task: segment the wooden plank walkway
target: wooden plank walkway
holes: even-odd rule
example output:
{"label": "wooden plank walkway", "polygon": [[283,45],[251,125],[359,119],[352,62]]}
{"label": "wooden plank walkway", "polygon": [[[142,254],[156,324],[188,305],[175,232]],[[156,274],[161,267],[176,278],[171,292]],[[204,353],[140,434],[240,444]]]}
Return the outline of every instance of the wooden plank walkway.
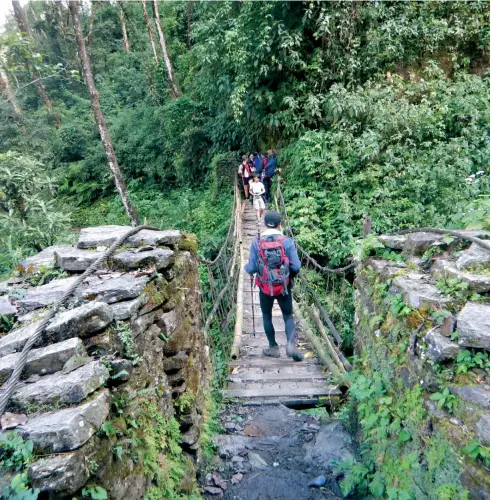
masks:
{"label": "wooden plank walkway", "polygon": [[[280,347],[281,358],[268,358],[263,356],[262,349],[269,345],[264,332],[262,316],[259,304],[259,291],[255,286],[251,292],[249,275],[242,270],[244,274],[243,299],[243,325],[242,340],[239,359],[231,362],[227,387],[223,394],[226,400],[238,400],[244,403],[257,404],[316,404],[320,398],[338,397],[342,394],[337,388],[329,384],[329,375],[319,362],[297,323],[297,334],[300,349],[306,357],[302,362],[295,362],[287,356],[285,351],[286,341],[284,324],[281,312],[276,302],[273,309],[273,322],[276,334],[276,340]],[[258,233],[266,229],[263,224],[258,228],[255,212],[249,202],[244,202],[242,225],[242,238],[244,249],[244,258],[247,263],[251,243]],[[256,336],[253,336],[252,307],[254,307]]]}

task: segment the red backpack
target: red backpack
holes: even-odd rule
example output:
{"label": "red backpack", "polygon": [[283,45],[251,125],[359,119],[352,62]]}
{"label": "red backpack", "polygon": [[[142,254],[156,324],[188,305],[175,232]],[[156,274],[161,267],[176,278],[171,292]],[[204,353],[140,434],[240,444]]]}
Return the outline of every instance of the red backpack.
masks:
{"label": "red backpack", "polygon": [[287,236],[281,235],[272,235],[258,240],[258,255],[257,264],[258,272],[256,276],[256,283],[262,292],[271,296],[288,295],[288,286],[290,282],[289,260],[285,253],[283,242]]}

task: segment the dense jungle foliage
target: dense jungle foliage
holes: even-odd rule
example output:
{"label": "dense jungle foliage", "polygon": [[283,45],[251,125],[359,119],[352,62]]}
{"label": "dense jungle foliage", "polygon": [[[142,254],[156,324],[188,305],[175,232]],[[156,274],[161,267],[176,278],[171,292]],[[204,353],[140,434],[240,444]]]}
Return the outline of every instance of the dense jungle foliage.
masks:
{"label": "dense jungle foliage", "polygon": [[[163,58],[156,62],[151,49],[141,2],[92,1],[80,3],[81,21],[103,113],[130,196],[142,220],[163,228],[177,227],[197,234],[203,255],[214,256],[227,229],[232,199],[230,185],[242,153],[276,148],[284,182],[283,191],[297,241],[324,264],[345,265],[362,233],[362,220],[369,214],[376,233],[421,226],[489,228],[489,2],[282,1],[160,2],[160,16],[170,57],[183,96],[171,96]],[[80,226],[129,223],[116,189],[93,117],[78,52],[70,10],[65,2],[49,0],[25,2],[31,36],[22,38],[13,15],[7,18],[0,40],[0,276],[6,276],[21,259],[51,244],[73,241]],[[468,498],[447,476],[458,474],[458,464],[439,441],[426,449],[427,459],[436,466],[424,471],[424,491],[431,491],[441,463],[446,462],[441,489],[428,496],[414,492],[412,479],[421,475],[416,454],[407,457],[405,474],[388,466],[399,463],[374,452],[379,449],[367,441],[365,459],[350,469],[348,490],[393,498]],[[355,372],[351,394],[371,413],[377,401],[384,403]],[[418,390],[406,394],[396,409],[419,423],[421,407]],[[50,112],[41,98],[30,66],[39,74],[55,112]],[[345,343],[351,344],[353,332],[347,317],[343,329]],[[386,445],[386,425],[382,425],[375,441]],[[125,50],[121,18],[128,33],[129,50]],[[402,478],[400,487],[385,490],[385,484]],[[352,317],[352,309],[335,313]]]}
{"label": "dense jungle foliage", "polygon": [[[489,5],[482,2],[162,2],[160,14],[174,71],[184,96],[174,100],[168,94],[164,62],[154,63],[140,2],[122,3],[130,50],[124,50],[118,3],[96,2],[81,5],[82,23],[102,108],[133,201],[147,221],[167,227],[174,226],[197,232],[205,253],[212,253],[224,232],[230,204],[228,193],[216,194],[216,155],[276,147],[287,183],[285,193],[298,239],[305,247],[335,266],[349,257],[354,238],[360,236],[363,215],[371,215],[376,232],[421,225],[467,226],[486,219],[488,186],[488,55]],[[20,257],[70,235],[69,228],[98,223],[126,222],[95,126],[77,52],[69,9],[63,2],[28,2],[26,10],[31,32],[30,40],[21,37],[13,16],[7,20],[1,42],[1,63],[12,87],[19,114],[4,89],[0,109],[1,195],[0,270],[6,272]],[[42,101],[24,62],[29,59],[39,73],[62,124],[58,128]],[[10,186],[18,183],[29,192],[25,213],[20,211]]]}

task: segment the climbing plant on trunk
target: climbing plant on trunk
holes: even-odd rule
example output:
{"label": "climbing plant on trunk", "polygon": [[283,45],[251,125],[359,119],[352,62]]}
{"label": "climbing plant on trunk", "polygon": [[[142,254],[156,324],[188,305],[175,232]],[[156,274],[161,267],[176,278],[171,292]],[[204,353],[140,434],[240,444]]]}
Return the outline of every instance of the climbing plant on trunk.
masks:
{"label": "climbing plant on trunk", "polygon": [[89,58],[86,48],[79,17],[77,0],[70,0],[70,7],[73,19],[77,44],[84,71],[86,83],[89,93],[93,114],[99,130],[100,135],[106,154],[109,167],[113,175],[116,187],[123,203],[126,212],[131,221],[132,225],[138,225],[138,218],[136,212],[129,199],[127,192],[126,185],[119,166],[113,146],[112,142],[110,138],[100,106],[98,92],[95,86]]}
{"label": "climbing plant on trunk", "polygon": [[163,31],[160,23],[157,0],[152,0],[152,4],[155,23],[156,24],[161,48],[169,82],[169,83],[173,97],[177,98],[182,96],[182,93],[180,89],[175,76],[173,70],[170,58],[168,53],[165,39]]}
{"label": "climbing plant on trunk", "polygon": [[125,51],[128,53],[130,52],[130,48],[129,43],[126,26],[125,20],[125,16],[121,2],[118,2],[120,14],[120,20],[123,38],[123,42]]}
{"label": "climbing plant on trunk", "polygon": [[146,1],[142,0],[143,11],[147,30],[154,58],[156,65],[159,62],[152,28],[149,17],[146,5]]}

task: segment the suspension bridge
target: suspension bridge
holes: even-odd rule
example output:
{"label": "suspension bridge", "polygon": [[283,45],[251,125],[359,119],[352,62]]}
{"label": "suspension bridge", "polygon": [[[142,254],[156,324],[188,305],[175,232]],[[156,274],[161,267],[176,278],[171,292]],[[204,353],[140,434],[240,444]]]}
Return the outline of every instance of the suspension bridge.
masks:
{"label": "suspension bridge", "polygon": [[[293,290],[294,300],[294,314],[299,347],[305,356],[303,362],[295,362],[285,354],[286,338],[283,318],[277,303],[273,309],[273,323],[281,353],[281,358],[264,357],[261,350],[268,345],[259,304],[259,291],[243,268],[248,259],[251,242],[266,228],[256,218],[256,214],[249,202],[240,200],[239,188],[235,186],[231,220],[224,243],[213,260],[200,259],[201,263],[206,270],[202,304],[202,321],[206,337],[214,328],[219,332],[208,339],[213,344],[212,353],[217,351],[229,353],[230,360],[223,399],[244,404],[282,404],[293,407],[312,406],[338,398],[342,393],[339,383],[342,375],[352,368],[341,351],[343,322],[346,301],[350,300],[346,275],[354,265],[333,269],[320,265],[303,247],[297,247],[302,263],[302,271],[295,281]],[[294,236],[290,227],[287,209],[281,189],[281,179],[278,175],[273,207],[282,214],[282,228],[287,235]],[[330,300],[330,311],[326,300],[327,296],[334,300]]]}

